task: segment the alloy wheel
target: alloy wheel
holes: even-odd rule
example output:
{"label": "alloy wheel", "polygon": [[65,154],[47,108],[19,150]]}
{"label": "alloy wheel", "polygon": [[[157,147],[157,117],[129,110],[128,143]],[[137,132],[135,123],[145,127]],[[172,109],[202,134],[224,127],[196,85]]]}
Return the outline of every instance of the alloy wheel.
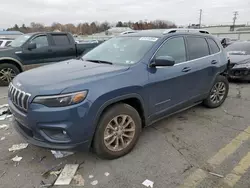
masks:
{"label": "alloy wheel", "polygon": [[15,76],[17,75],[15,71],[11,68],[3,68],[0,72],[0,80],[5,82],[10,83]]}
{"label": "alloy wheel", "polygon": [[220,103],[223,99],[226,93],[226,86],[224,82],[218,82],[213,86],[210,96],[211,102],[215,104]]}
{"label": "alloy wheel", "polygon": [[135,134],[135,123],[133,119],[128,115],[121,115],[114,117],[108,124],[105,129],[104,134],[104,143],[107,148],[112,151],[120,151],[124,149],[131,143],[134,138]]}

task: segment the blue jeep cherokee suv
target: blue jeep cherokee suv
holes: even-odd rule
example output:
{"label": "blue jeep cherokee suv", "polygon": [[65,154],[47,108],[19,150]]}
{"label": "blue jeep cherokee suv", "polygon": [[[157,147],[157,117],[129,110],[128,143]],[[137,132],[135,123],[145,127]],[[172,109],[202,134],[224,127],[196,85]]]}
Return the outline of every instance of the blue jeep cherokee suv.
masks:
{"label": "blue jeep cherokee suv", "polygon": [[8,99],[10,109],[14,116],[13,123],[16,130],[32,144],[43,147],[58,150],[87,150],[92,147],[99,156],[110,159],[118,158],[130,152],[137,142],[143,127],[151,124],[167,116],[200,103],[210,108],[219,107],[227,97],[229,87],[228,82],[224,75],[227,67],[227,56],[219,41],[211,35],[198,32],[180,32],[176,31],[143,31],[136,33],[128,34],[112,38],[89,52],[80,59],[69,60],[38,68],[22,73],[15,78],[9,86]]}

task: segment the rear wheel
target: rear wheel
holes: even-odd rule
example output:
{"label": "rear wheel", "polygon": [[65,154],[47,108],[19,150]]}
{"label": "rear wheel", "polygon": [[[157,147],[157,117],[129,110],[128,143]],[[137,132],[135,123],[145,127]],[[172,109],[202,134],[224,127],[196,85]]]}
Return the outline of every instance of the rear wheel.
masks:
{"label": "rear wheel", "polygon": [[19,69],[14,65],[13,64],[3,63],[5,64],[0,64],[0,85],[3,86],[8,86],[9,84],[16,75],[20,73]]}
{"label": "rear wheel", "polygon": [[141,124],[141,119],[138,113],[134,108],[129,105],[120,103],[122,104],[117,104],[107,110],[102,116],[95,134],[94,141],[94,150],[100,157],[108,159],[113,159],[118,158],[125,155],[130,152],[138,141],[141,130],[142,125]]}
{"label": "rear wheel", "polygon": [[221,106],[225,100],[228,94],[229,88],[229,84],[227,78],[225,76],[221,76],[221,75],[217,77],[213,85],[211,90],[210,91],[209,95],[204,101],[204,105],[210,108],[215,108]]}

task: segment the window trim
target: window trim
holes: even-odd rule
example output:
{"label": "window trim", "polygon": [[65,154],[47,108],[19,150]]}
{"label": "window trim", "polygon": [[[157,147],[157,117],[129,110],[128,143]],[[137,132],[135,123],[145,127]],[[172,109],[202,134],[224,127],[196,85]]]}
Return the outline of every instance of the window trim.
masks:
{"label": "window trim", "polygon": [[48,38],[46,34],[39,34],[41,35],[37,35],[33,37],[28,41],[27,40],[28,43],[26,44],[31,44],[31,42],[35,39],[39,37],[44,36],[47,38],[48,46],[44,46],[43,49],[45,47],[49,47],[50,45]]}
{"label": "window trim", "polygon": [[150,61],[148,65],[150,66],[150,64],[154,59],[157,53],[164,44],[168,41],[175,38],[181,38],[179,37],[183,38],[184,42],[185,49],[186,55],[186,61],[176,64],[173,66],[178,65],[184,63],[188,61],[187,46],[186,39],[185,41],[185,36],[183,35],[178,35],[170,37],[163,41],[161,45],[159,46],[150,59]]}
{"label": "window trim", "polygon": [[51,33],[51,38],[53,42],[53,46],[57,46],[57,47],[61,45],[57,45],[53,37],[56,36],[66,36],[66,38],[67,38],[69,43],[67,44],[63,44],[66,46],[70,46],[71,45],[71,41],[68,35],[69,34],[62,33],[64,34],[58,33],[60,34],[54,33],[52,35]]}
{"label": "window trim", "polygon": [[215,43],[219,50],[219,52],[213,53],[215,54],[220,52],[221,50],[220,46],[219,46],[215,40],[211,38],[206,38],[207,43],[209,47],[210,53],[210,55],[214,55],[212,54],[212,49],[210,45],[209,44],[208,40],[210,39],[211,40]]}
{"label": "window trim", "polygon": [[[220,50],[219,52],[214,54],[210,54],[210,55],[195,59],[186,61],[186,62],[179,63],[174,65],[175,66],[177,66],[189,63],[194,61],[203,59],[207,57],[211,57],[219,54],[223,51],[222,50],[219,46]],[[165,40],[159,47],[152,56],[149,62],[148,66],[150,69],[150,64],[155,56],[155,55],[159,49],[165,42],[166,41],[171,38],[177,37],[175,36],[173,37],[171,37]],[[186,35],[177,35],[183,37],[185,38],[183,39],[186,39]],[[168,67],[162,66],[160,67],[156,67],[159,68],[170,68]],[[203,38],[207,38],[209,37],[205,37]]]}
{"label": "window trim", "polygon": [[199,38],[204,39],[207,45],[208,49],[208,55],[197,58],[191,60],[190,58],[190,54],[188,46],[188,41],[187,44],[188,57],[188,61],[190,61],[203,58],[203,57],[207,57],[211,55],[210,48],[208,43],[206,39],[208,37],[198,36],[186,36],[185,39],[186,37],[186,41],[188,37],[193,38]]}

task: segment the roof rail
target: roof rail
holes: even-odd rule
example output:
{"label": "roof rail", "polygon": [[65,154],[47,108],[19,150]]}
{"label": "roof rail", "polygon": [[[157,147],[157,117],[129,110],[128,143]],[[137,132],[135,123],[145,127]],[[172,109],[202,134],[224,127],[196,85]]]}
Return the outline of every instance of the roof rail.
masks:
{"label": "roof rail", "polygon": [[168,29],[163,32],[163,34],[173,33],[178,32],[192,32],[196,33],[199,32],[197,33],[211,34],[206,30],[200,29],[196,29],[182,28],[177,28],[175,29]]}
{"label": "roof rail", "polygon": [[125,31],[121,33],[120,34],[120,35],[131,34],[132,33],[136,33],[136,31]]}

